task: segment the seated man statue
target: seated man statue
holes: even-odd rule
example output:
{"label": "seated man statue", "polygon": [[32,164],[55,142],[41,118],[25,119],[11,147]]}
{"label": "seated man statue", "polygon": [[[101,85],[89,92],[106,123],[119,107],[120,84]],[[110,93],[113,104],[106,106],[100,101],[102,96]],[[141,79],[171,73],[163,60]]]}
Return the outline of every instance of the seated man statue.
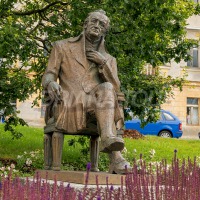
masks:
{"label": "seated man statue", "polygon": [[64,134],[75,134],[83,132],[88,126],[89,122],[95,119],[101,142],[100,151],[109,153],[110,163],[109,173],[125,173],[125,165],[130,170],[130,165],[122,156],[120,151],[124,149],[124,142],[122,138],[117,136],[116,131],[123,128],[123,110],[121,105],[124,100],[124,96],[120,89],[120,82],[118,78],[117,71],[116,59],[106,52],[104,44],[104,38],[109,28],[109,19],[106,15],[105,11],[100,10],[89,13],[84,23],[84,30],[78,37],[66,39],[55,42],[49,58],[48,66],[43,77],[42,84],[47,93],[49,100],[49,104],[46,113],[46,128],[53,126],[54,130],[52,134],[45,134],[45,137],[50,141],[48,145],[53,147],[52,154],[47,148],[44,155],[49,157],[45,163],[45,169],[60,170]]}

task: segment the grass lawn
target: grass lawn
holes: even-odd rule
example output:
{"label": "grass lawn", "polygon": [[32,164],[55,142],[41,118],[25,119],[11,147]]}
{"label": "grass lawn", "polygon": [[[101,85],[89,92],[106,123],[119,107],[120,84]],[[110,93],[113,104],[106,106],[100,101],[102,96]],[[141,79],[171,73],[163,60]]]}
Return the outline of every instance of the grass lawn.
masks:
{"label": "grass lawn", "polygon": [[[181,159],[190,157],[192,160],[196,156],[200,157],[200,140],[192,140],[164,138],[156,137],[152,136],[148,136],[144,139],[140,139],[136,140],[125,138],[125,144],[128,152],[124,154],[127,159],[132,162],[133,158],[139,159],[141,153],[144,160],[149,161],[160,161],[165,158],[169,163],[174,156],[174,152],[175,148],[178,151],[177,156]],[[17,140],[16,139],[12,140],[12,135],[8,132],[4,132],[2,123],[0,125],[0,158],[7,159],[16,159],[17,155],[21,155],[24,151],[28,152],[33,151],[37,149],[43,149],[43,128],[23,127],[17,127],[24,135],[21,139]],[[81,146],[77,144],[76,148],[67,144],[69,139],[73,138],[73,136],[66,136],[65,139],[63,154],[63,159],[65,163],[69,163],[74,162],[80,163],[81,156],[80,151]],[[155,154],[151,157],[150,151],[154,148]]]}
{"label": "grass lawn", "polygon": [[4,132],[4,128],[2,124],[0,124],[0,158],[16,159],[17,155],[23,154],[24,151],[31,151],[37,149],[42,149],[43,147],[43,140],[42,142],[43,131],[41,128],[23,127],[17,127],[18,130],[22,132],[24,136],[21,138],[12,140],[12,136],[11,133],[7,132]]}
{"label": "grass lawn", "polygon": [[[28,152],[33,151],[37,149],[43,149],[43,128],[25,127],[20,126],[16,128],[22,133],[23,133],[23,137],[19,139],[16,139],[12,140],[12,134],[8,132],[4,132],[4,129],[2,124],[0,124],[0,158],[7,159],[16,159],[18,155],[23,155],[24,151]],[[79,154],[79,148],[80,148],[77,144],[77,148],[72,147],[74,146],[69,146],[67,143],[69,139],[73,138],[73,136],[66,136],[64,145],[63,154],[64,160],[66,157],[68,161],[72,161],[77,158],[78,158]]]}
{"label": "grass lawn", "polygon": [[[170,162],[172,161],[171,160],[174,156],[174,151],[177,150],[177,156],[182,160],[183,158],[187,159],[189,156],[192,160],[196,155],[196,157],[200,157],[200,140],[187,140],[183,139],[167,138],[162,138],[155,136],[148,136],[144,138],[146,139],[133,140],[127,139],[126,142],[126,147],[128,151],[129,157],[130,159],[131,155],[139,159],[141,153],[144,160],[161,161],[162,159],[166,159]],[[153,148],[155,151],[153,158],[150,158],[150,152]],[[135,150],[136,148],[136,154],[135,152],[134,148]]]}

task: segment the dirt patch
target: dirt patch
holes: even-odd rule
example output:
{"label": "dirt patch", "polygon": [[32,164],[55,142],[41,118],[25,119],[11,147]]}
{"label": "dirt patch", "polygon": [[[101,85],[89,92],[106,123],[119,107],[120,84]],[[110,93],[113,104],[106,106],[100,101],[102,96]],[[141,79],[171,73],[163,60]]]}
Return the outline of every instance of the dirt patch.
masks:
{"label": "dirt patch", "polygon": [[136,139],[144,138],[145,136],[141,134],[141,133],[136,130],[124,130],[123,138],[127,138]]}

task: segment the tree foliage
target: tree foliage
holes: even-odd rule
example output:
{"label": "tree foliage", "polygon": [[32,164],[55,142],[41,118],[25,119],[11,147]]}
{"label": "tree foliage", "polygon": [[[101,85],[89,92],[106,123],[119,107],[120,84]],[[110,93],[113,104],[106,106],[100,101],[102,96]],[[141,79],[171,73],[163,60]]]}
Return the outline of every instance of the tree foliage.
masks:
{"label": "tree foliage", "polygon": [[[183,78],[164,77],[156,73],[156,75],[151,76],[143,74],[144,64],[149,63],[154,67],[170,62],[172,59],[178,62],[182,59],[187,60],[188,56],[187,51],[193,46],[194,42],[187,40],[185,36],[186,19],[193,14],[199,13],[199,6],[195,5],[191,0],[121,0],[113,2],[112,0],[66,0],[62,1],[56,0],[4,0],[0,2],[0,51],[1,63],[0,72],[1,76],[0,83],[0,110],[4,108],[6,116],[13,115],[15,111],[10,103],[14,98],[23,101],[31,94],[41,89],[41,77],[47,65],[48,56],[53,42],[65,38],[76,36],[81,33],[83,27],[83,23],[88,13],[97,9],[104,9],[111,20],[111,27],[108,35],[106,39],[108,51],[117,58],[118,63],[119,75],[122,85],[122,89],[125,93],[127,99],[126,106],[131,108],[134,114],[138,114],[142,120],[147,115],[147,122],[154,120],[160,106],[172,92],[173,87],[182,88]],[[34,73],[34,78],[30,80],[28,73]],[[20,64],[16,67],[16,63]]]}

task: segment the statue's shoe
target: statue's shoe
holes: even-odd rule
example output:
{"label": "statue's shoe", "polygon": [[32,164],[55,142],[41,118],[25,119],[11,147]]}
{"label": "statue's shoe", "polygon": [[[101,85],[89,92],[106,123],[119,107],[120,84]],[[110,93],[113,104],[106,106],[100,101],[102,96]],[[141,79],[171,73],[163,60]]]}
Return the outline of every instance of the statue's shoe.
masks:
{"label": "statue's shoe", "polygon": [[120,159],[116,161],[114,161],[114,162],[110,164],[109,169],[109,173],[114,174],[124,174],[132,172],[132,167],[131,167],[129,162],[128,162],[124,159]]}
{"label": "statue's shoe", "polygon": [[124,140],[121,138],[113,136],[114,137],[109,137],[104,140],[101,140],[101,144],[100,149],[101,152],[109,153],[113,151],[119,151],[123,150],[124,146]]}

